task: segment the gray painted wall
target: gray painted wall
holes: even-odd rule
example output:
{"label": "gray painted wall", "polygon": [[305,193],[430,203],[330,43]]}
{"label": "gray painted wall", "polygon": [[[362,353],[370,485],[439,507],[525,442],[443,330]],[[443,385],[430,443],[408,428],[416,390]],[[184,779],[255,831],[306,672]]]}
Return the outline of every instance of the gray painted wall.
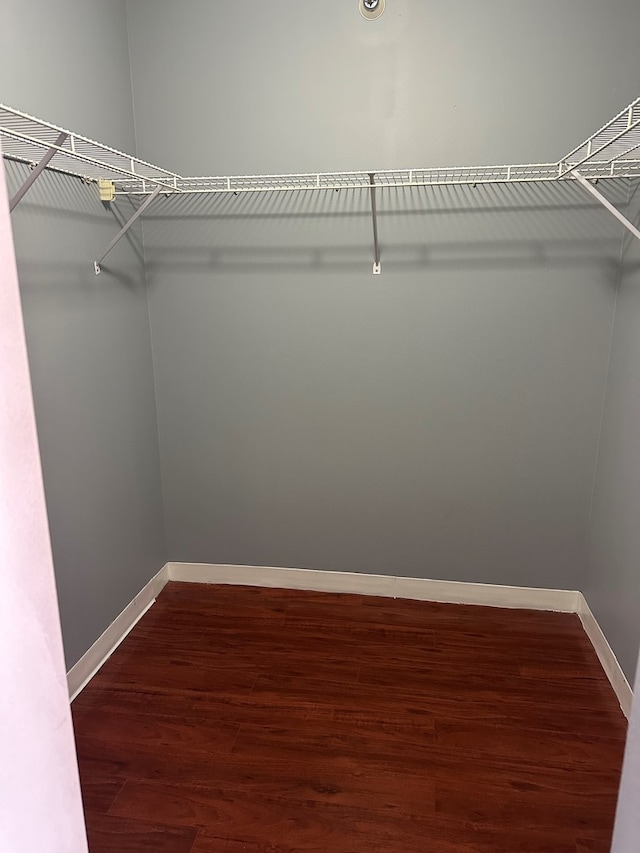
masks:
{"label": "gray painted wall", "polygon": [[[382,193],[380,222],[384,275],[371,276],[371,227],[366,196],[350,193],[159,201],[145,224],[169,555],[171,559],[300,566],[562,587],[581,586],[620,247],[619,227],[575,188],[502,188]],[[640,60],[635,49],[640,9],[635,2],[542,4],[465,3],[389,1],[386,14],[375,25],[361,20],[355,2],[244,4],[129,0],[129,20],[139,153],[188,175],[555,160],[638,93]]]}
{"label": "gray painted wall", "polygon": [[[585,586],[585,595],[631,682],[640,644],[640,621],[637,616],[640,600],[640,527],[638,513],[640,502],[640,457],[638,451],[640,427],[640,246],[631,236],[626,242],[621,282],[617,298],[614,332],[591,526],[589,574]],[[630,216],[637,220],[640,207],[637,186],[629,207]]]}
{"label": "gray painted wall", "polygon": [[636,48],[640,14],[636,0],[536,0],[524,0],[516,6],[508,0],[428,0],[388,0],[385,13],[377,22],[366,22],[357,11],[357,0],[324,0],[320,3],[279,0],[278,4],[216,0],[128,0],[139,153],[182,174],[232,174],[376,168],[555,161],[637,96],[640,66]]}
{"label": "gray painted wall", "polygon": [[[12,215],[67,664],[74,663],[165,561],[157,431],[148,309],[139,233],[116,248],[99,280],[92,273],[92,259],[108,244],[118,227],[117,218],[131,211],[123,204],[115,217],[104,210],[94,189],[60,175],[45,174]],[[7,0],[0,11],[0,101],[127,150],[135,151],[125,2],[62,0],[53,4],[40,0]],[[8,166],[9,185],[15,190],[27,172],[23,166]]]}
{"label": "gray painted wall", "polygon": [[[640,831],[640,811],[638,807],[638,792],[640,788],[640,702],[635,701],[632,710],[626,745],[624,764],[617,807],[616,820],[612,848],[612,853],[636,853]],[[637,670],[634,692],[635,697],[640,696],[640,666]]]}
{"label": "gray painted wall", "polygon": [[[576,188],[493,188],[382,193],[380,221],[385,275],[372,278],[368,199],[359,193],[159,201],[145,226],[157,383],[168,552],[172,559],[304,566],[554,586],[581,586],[619,258],[618,226]],[[133,0],[125,2],[11,2],[3,4],[0,32],[0,99],[127,150],[136,149],[127,42],[131,40],[139,154],[185,173],[286,171],[555,159],[638,93],[640,59],[634,48],[640,10],[635,2],[598,3],[522,4],[516,16],[507,2],[451,4],[391,0],[381,21],[369,25],[343,0],[322,4],[251,4],[251,21],[243,4]],[[73,663],[165,560],[153,376],[140,233],[117,247],[102,278],[94,279],[89,263],[117,227],[84,186],[48,175],[13,216],[68,663]],[[633,266],[628,267],[619,297],[632,307],[618,318],[594,507],[590,599],[628,670],[637,643],[627,602],[632,583],[633,531],[622,549],[608,495],[628,507],[633,487],[613,470],[631,379],[625,348],[634,345],[623,316],[633,313]],[[618,205],[626,200],[623,187],[606,188]],[[13,187],[25,170],[10,167]]]}

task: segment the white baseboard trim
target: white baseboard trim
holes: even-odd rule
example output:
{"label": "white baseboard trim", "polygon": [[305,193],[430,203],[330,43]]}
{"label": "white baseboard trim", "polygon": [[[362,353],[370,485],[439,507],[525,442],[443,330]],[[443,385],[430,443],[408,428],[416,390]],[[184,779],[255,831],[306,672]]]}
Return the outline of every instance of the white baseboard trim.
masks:
{"label": "white baseboard trim", "polygon": [[582,593],[578,593],[578,613],[585,631],[591,642],[603,668],[615,692],[623,712],[629,720],[633,696],[633,691],[609,643],[589,606],[585,597]]}
{"label": "white baseboard trim", "polygon": [[157,596],[169,580],[168,566],[166,564],[145,586],[133,599],[67,674],[68,687],[71,701],[78,695],[125,638],[148,609],[153,605]]}
{"label": "white baseboard trim", "polygon": [[287,568],[170,562],[168,566],[170,580],[197,583],[240,585],[360,594],[450,603],[472,604],[510,608],[549,610],[563,612],[578,612],[578,591],[519,587],[354,573]]}
{"label": "white baseboard trim", "polygon": [[629,719],[633,695],[632,690],[616,657],[582,593],[578,591],[521,587],[380,575],[290,568],[175,562],[169,562],[146,585],[67,674],[71,702],[77,696],[156,600],[157,596],[169,581],[210,584],[221,584],[357,594],[450,603],[577,613],[619,701],[624,714]]}

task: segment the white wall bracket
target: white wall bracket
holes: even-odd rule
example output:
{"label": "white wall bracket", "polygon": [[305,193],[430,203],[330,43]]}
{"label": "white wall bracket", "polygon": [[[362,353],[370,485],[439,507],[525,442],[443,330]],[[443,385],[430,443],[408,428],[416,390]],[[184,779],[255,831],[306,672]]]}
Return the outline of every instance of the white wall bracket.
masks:
{"label": "white wall bracket", "polygon": [[380,275],[381,271],[380,252],[378,236],[377,215],[376,194],[375,173],[369,173],[371,201],[374,247],[374,254],[373,275]]}
{"label": "white wall bracket", "polygon": [[576,170],[573,170],[573,175],[578,182],[593,196],[619,221],[640,241],[640,231],[598,190],[594,187],[592,183]]}
{"label": "white wall bracket", "polygon": [[10,201],[10,211],[12,212],[41,174],[66,140],[70,134],[63,131],[59,135],[55,141],[54,146],[47,150],[45,154],[29,176],[18,190]]}
{"label": "white wall bracket", "polygon": [[97,276],[101,273],[101,264],[104,259],[120,240],[129,230],[132,226],[147,208],[154,200],[160,192],[163,187],[157,186],[154,190],[145,200],[121,229],[111,242],[101,257],[94,262],[94,271]]}

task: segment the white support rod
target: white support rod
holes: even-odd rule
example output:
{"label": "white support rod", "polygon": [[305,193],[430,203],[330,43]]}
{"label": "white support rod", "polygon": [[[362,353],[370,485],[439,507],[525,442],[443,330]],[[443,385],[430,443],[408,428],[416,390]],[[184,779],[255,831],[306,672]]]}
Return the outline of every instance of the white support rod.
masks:
{"label": "white support rod", "polygon": [[573,173],[576,180],[592,195],[636,237],[640,240],[640,231],[601,193],[579,172],[575,171]]}
{"label": "white support rod", "polygon": [[10,202],[10,212],[12,212],[41,174],[66,140],[69,135],[65,132],[61,132],[57,138],[53,146],[48,150],[29,176],[15,194]]}
{"label": "white support rod", "polygon": [[111,242],[101,257],[94,262],[94,270],[97,276],[101,271],[101,264],[104,259],[131,227],[158,195],[162,189],[159,185],[146,199],[121,229]]}

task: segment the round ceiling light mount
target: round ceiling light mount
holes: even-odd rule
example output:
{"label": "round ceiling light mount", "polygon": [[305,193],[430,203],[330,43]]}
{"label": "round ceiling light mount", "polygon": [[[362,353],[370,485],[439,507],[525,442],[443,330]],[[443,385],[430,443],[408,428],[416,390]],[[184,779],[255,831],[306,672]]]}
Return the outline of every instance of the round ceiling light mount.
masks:
{"label": "round ceiling light mount", "polygon": [[359,9],[362,16],[368,20],[375,20],[381,16],[385,9],[385,0],[359,0]]}

